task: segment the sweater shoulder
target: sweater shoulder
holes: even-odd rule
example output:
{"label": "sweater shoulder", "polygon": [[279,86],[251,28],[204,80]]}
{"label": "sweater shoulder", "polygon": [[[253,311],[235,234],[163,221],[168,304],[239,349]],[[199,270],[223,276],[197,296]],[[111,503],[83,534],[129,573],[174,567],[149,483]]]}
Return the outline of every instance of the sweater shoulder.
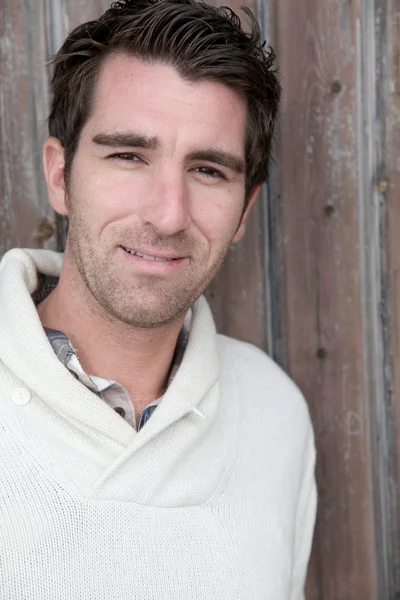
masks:
{"label": "sweater shoulder", "polygon": [[228,377],[234,377],[239,388],[241,397],[245,399],[247,404],[257,405],[257,408],[277,411],[283,415],[302,419],[308,428],[310,420],[308,406],[300,389],[278,364],[262,350],[252,344],[234,339],[224,335],[218,334],[217,338],[220,358],[224,371]]}

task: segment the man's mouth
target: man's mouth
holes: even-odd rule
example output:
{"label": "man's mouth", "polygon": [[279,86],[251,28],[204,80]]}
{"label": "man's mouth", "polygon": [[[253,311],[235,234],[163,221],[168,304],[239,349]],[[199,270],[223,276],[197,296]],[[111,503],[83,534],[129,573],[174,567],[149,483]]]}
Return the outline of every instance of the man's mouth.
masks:
{"label": "man's mouth", "polygon": [[165,262],[179,260],[180,257],[169,257],[155,256],[148,254],[122,246],[121,247],[121,248],[131,255],[135,255],[146,260],[152,261]]}

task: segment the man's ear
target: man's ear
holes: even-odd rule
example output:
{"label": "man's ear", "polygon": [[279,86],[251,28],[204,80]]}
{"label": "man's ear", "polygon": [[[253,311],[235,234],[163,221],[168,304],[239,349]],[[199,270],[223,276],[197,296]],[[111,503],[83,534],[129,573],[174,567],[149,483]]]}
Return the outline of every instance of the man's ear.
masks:
{"label": "man's ear", "polygon": [[253,188],[248,204],[240,222],[240,224],[232,241],[233,244],[241,240],[245,232],[248,217],[252,207],[253,206],[258,193],[260,189],[261,185],[258,185]]}
{"label": "man's ear", "polygon": [[43,153],[43,160],[44,172],[47,183],[49,199],[52,206],[57,213],[66,216],[68,213],[66,199],[66,194],[64,178],[64,170],[65,166],[64,149],[61,143],[57,138],[49,137],[44,144]]}

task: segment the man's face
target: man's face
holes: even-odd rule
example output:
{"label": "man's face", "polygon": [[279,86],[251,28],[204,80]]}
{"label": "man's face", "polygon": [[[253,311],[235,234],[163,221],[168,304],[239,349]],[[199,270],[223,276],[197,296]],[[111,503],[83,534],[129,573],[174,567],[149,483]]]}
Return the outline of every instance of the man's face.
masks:
{"label": "man's face", "polygon": [[98,80],[91,116],[83,129],[73,162],[66,199],[66,211],[69,217],[69,235],[66,257],[77,266],[77,271],[96,300],[107,312],[123,322],[139,327],[154,327],[169,323],[182,316],[204,290],[221,264],[231,242],[235,240],[243,209],[245,189],[244,157],[246,118],[246,104],[234,91],[214,81],[186,82],[171,67],[157,63],[148,63],[123,55],[114,55],[105,62]]}

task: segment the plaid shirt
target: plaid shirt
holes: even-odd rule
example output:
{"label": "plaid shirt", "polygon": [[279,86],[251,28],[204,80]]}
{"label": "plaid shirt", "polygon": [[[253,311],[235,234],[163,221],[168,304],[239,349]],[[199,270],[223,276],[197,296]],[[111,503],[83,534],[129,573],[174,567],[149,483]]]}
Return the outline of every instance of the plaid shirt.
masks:
{"label": "plaid shirt", "polygon": [[[81,366],[76,352],[67,336],[62,332],[56,330],[45,328],[45,331],[55,353],[64,366],[82,383],[102,399],[134,428],[136,428],[136,417],[132,401],[125,387],[115,381],[87,374]],[[171,383],[181,363],[188,340],[188,332],[184,326],[178,337],[170,371],[167,386]],[[54,289],[58,282],[58,278],[41,275],[37,291],[31,296],[36,306],[45,299]],[[153,401],[144,409],[139,418],[137,430],[140,430],[148,420],[161,401],[162,397]]]}

